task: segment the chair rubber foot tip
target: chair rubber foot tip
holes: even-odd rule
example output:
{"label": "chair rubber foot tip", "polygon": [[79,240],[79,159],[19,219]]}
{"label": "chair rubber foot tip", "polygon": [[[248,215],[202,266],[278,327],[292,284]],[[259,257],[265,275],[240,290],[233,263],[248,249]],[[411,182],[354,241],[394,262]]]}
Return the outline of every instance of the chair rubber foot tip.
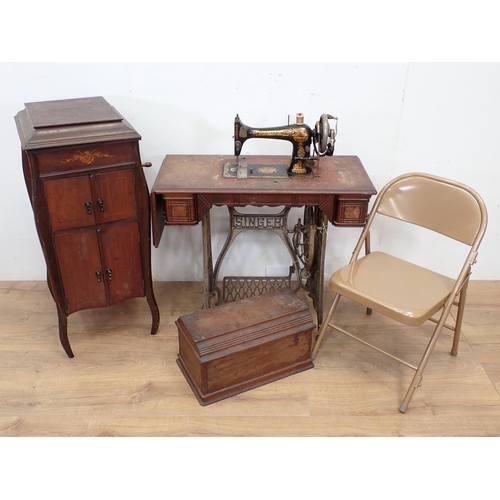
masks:
{"label": "chair rubber foot tip", "polygon": [[451,351],[451,355],[453,356],[457,356],[458,352],[459,351]]}
{"label": "chair rubber foot tip", "polygon": [[401,404],[399,408],[399,411],[402,413],[406,413],[407,409],[408,409],[408,405],[405,404]]}

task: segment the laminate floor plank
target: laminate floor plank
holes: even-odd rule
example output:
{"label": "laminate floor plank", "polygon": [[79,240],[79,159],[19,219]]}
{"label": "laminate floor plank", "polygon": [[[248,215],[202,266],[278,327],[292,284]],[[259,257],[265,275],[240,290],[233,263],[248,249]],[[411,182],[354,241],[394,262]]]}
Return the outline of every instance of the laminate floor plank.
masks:
{"label": "laminate floor plank", "polygon": [[[388,436],[500,436],[500,281],[471,281],[458,356],[450,356],[452,332],[443,331],[424,375],[422,386],[416,391],[406,415],[397,410],[413,375],[412,370],[336,332],[327,332],[313,368],[207,406],[200,405],[176,364],[178,341],[175,322],[179,316],[202,309],[202,283],[155,282],[154,287],[161,315],[158,335],[150,336],[151,318],[146,299],[133,299],[111,307],[74,313],[68,320],[69,338],[76,357],[69,359],[59,344],[56,309],[45,282],[0,282],[0,436]],[[417,364],[432,326],[425,325],[411,331],[375,313],[368,316],[362,308],[348,301],[341,301],[335,322]],[[325,309],[333,296],[325,290]]]}

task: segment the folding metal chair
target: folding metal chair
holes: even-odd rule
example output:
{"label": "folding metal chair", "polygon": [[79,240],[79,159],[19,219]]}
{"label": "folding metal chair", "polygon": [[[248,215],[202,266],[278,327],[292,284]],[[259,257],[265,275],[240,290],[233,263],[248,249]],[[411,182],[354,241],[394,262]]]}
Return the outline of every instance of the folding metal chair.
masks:
{"label": "folding metal chair", "polygon": [[[398,177],[388,183],[380,192],[375,201],[348,265],[334,272],[329,281],[330,289],[335,293],[332,305],[319,331],[313,348],[312,357],[316,357],[326,331],[332,328],[397,361],[414,370],[415,374],[399,409],[404,414],[416,389],[421,385],[424,371],[443,327],[455,331],[450,355],[457,356],[459,339],[471,267],[475,263],[479,247],[487,226],[487,212],[484,202],[474,190],[460,183],[424,173],[410,173]],[[381,216],[386,216],[423,227],[458,241],[466,245],[467,256],[457,277],[453,279],[382,251],[370,252],[370,229],[375,219]],[[342,296],[366,306],[368,315],[373,310],[405,325],[414,326],[420,325],[428,320],[433,321],[436,325],[419,364],[415,366],[373,345],[332,323],[332,317]],[[456,318],[452,325],[447,322],[453,305],[458,306]],[[365,255],[360,257],[360,251],[365,246]]]}

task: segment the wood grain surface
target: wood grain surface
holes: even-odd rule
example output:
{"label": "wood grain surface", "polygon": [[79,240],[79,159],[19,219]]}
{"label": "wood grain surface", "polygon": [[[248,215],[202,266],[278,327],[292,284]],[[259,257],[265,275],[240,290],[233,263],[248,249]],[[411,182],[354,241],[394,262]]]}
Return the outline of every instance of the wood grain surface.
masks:
{"label": "wood grain surface", "polygon": [[[178,341],[175,320],[180,316],[200,309],[202,302],[202,283],[155,282],[154,286],[162,317],[157,336],[149,335],[151,316],[146,301],[135,299],[107,308],[76,312],[69,317],[68,332],[76,358],[68,358],[59,344],[55,306],[45,282],[0,282],[0,436],[500,436],[500,285],[499,281],[473,281],[470,285],[458,357],[450,356],[451,332],[443,332],[426,371],[422,386],[417,390],[407,413],[402,415],[397,409],[414,372],[339,334],[328,332],[316,359],[314,368],[205,407],[198,403],[177,365]],[[367,335],[374,341],[416,361],[432,325],[422,326],[412,334],[376,314],[368,316],[356,305],[340,301],[338,322]],[[330,304],[331,294],[325,292],[325,308]]]}

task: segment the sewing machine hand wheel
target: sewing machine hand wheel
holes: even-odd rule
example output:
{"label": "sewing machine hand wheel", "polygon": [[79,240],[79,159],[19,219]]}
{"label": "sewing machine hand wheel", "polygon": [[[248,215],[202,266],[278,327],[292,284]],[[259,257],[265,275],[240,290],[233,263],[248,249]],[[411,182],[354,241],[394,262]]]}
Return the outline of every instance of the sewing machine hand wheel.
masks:
{"label": "sewing machine hand wheel", "polygon": [[318,154],[322,156],[326,154],[330,156],[333,155],[335,138],[335,131],[330,128],[329,119],[337,119],[329,114],[322,114],[320,118],[316,124],[315,137],[315,143],[318,142]]}

